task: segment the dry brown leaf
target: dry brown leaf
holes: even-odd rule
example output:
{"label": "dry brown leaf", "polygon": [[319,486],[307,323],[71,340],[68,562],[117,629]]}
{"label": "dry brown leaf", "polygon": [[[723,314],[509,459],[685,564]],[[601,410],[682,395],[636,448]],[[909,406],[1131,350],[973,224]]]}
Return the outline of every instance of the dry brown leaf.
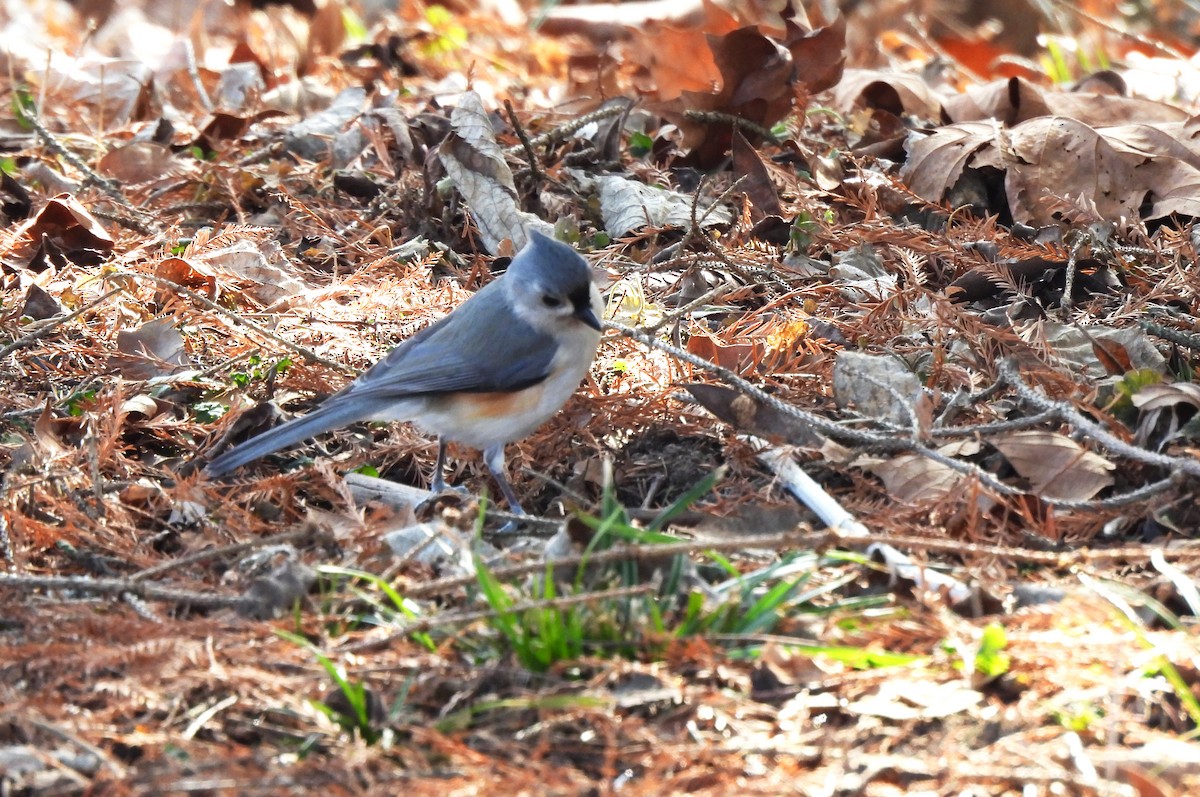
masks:
{"label": "dry brown leaf", "polygon": [[112,149],[100,160],[99,167],[101,172],[125,184],[133,185],[149,182],[163,177],[179,175],[186,170],[194,170],[194,166],[189,161],[177,159],[167,147],[151,142],[136,142]]}
{"label": "dry brown leaf", "polygon": [[213,270],[207,265],[196,260],[173,256],[164,259],[155,266],[154,275],[169,280],[174,283],[195,290],[200,290],[211,298],[216,294],[216,276]]}
{"label": "dry brown leaf", "polygon": [[148,321],[136,330],[123,330],[117,333],[117,348],[119,353],[109,358],[109,365],[118,369],[124,378],[142,380],[174,372],[190,364],[183,338],[170,318],[162,318]]}
{"label": "dry brown leaf", "polygon": [[659,101],[666,102],[674,100],[686,92],[707,92],[720,82],[721,74],[708,43],[710,33],[724,33],[737,27],[732,18],[714,8],[712,16],[703,27],[683,29],[666,25],[638,40],[643,51],[641,57],[647,71],[647,82],[642,86],[652,92]]}
{"label": "dry brown leaf", "polygon": [[772,441],[804,446],[816,446],[822,441],[811,428],[795,417],[730,388],[721,385],[699,384],[683,384],[701,405],[719,419],[729,424],[739,431]]}
{"label": "dry brown leaf", "polygon": [[25,295],[25,300],[20,315],[24,318],[29,318],[35,320],[41,320],[55,316],[64,311],[59,302],[36,283],[30,283]]}
{"label": "dry brown leaf", "polygon": [[945,465],[918,454],[901,454],[892,459],[868,465],[866,469],[881,479],[888,493],[894,500],[907,503],[938,500],[951,493],[962,482],[963,475]]}
{"label": "dry brown leaf", "polygon": [[928,120],[940,119],[942,98],[918,75],[890,70],[860,69],[847,69],[833,90],[834,106],[846,114],[857,108],[864,108],[884,110],[896,116],[909,115]]}
{"label": "dry brown leaf", "polygon": [[749,143],[740,131],[735,131],[732,138],[733,178],[743,178],[738,184],[739,190],[743,191],[750,200],[752,207],[751,219],[756,222],[768,215],[779,216],[783,213],[778,194],[769,172],[760,155]]}
{"label": "dry brown leaf", "polygon": [[1137,98],[1114,96],[1110,93],[1091,93],[1048,90],[1022,78],[1011,78],[990,83],[944,99],[942,104],[947,118],[955,123],[992,119],[1011,126],[1040,117],[1065,116],[1094,127],[1112,126],[1128,123],[1178,123],[1188,118],[1188,114],[1176,107],[1160,102]]}
{"label": "dry brown leaf", "polygon": [[940,128],[929,136],[912,136],[906,143],[908,159],[901,170],[901,177],[914,193],[930,201],[940,202],[950,187],[956,183],[967,166],[972,164],[978,153],[991,146],[1007,147],[1008,132],[994,122],[966,122]]}
{"label": "dry brown leaf", "polygon": [[1064,219],[1088,222],[1100,219],[1156,219],[1173,213],[1200,218],[1200,155],[1190,142],[1194,139],[1192,126],[1168,123],[1159,131],[1142,124],[1097,129],[1065,116],[1035,118],[1008,129],[991,122],[968,122],[945,126],[924,137],[915,136],[905,145],[910,155],[900,174],[917,195],[939,203],[968,167],[976,169],[991,167],[1004,173],[1007,202],[1014,220],[1035,226],[1055,224]]}
{"label": "dry brown leaf", "polygon": [[1101,490],[1113,484],[1112,472],[1116,469],[1115,465],[1105,458],[1086,449],[1067,436],[1051,432],[1032,430],[1010,432],[992,437],[988,441],[1001,452],[1020,476],[1030,483],[1030,492],[1036,495],[1071,501],[1088,501]]}
{"label": "dry brown leaf", "polygon": [[22,224],[16,232],[27,236],[28,244],[22,252],[36,260],[47,256],[42,244],[48,244],[70,261],[84,265],[94,265],[102,260],[114,247],[114,240],[105,228],[76,197],[68,194],[60,194],[49,200],[34,218]]}

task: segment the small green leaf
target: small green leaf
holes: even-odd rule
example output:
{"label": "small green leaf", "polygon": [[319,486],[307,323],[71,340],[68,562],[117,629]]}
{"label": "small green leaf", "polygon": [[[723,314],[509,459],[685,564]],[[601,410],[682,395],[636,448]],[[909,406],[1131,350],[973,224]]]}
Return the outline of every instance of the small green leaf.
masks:
{"label": "small green leaf", "polygon": [[208,401],[195,403],[192,408],[193,413],[197,420],[203,423],[211,423],[217,420],[228,412],[228,406],[217,402]]}
{"label": "small green leaf", "polygon": [[25,88],[17,88],[13,94],[12,107],[13,113],[19,125],[26,130],[33,129],[32,121],[36,119],[37,115],[36,103],[31,92]]}
{"label": "small green leaf", "polygon": [[629,150],[632,155],[636,157],[642,157],[650,152],[653,147],[653,139],[648,135],[642,132],[635,131],[630,135],[629,142]]}
{"label": "small green leaf", "polygon": [[989,678],[995,678],[1008,672],[1011,667],[1011,657],[1003,651],[1007,648],[1007,637],[1003,627],[997,623],[991,623],[984,628],[979,648],[975,658],[975,671]]}
{"label": "small green leaf", "polygon": [[350,44],[357,44],[367,41],[368,31],[361,17],[348,7],[343,7],[341,15],[343,27],[346,35],[346,41]]}
{"label": "small green leaf", "polygon": [[91,403],[95,398],[97,394],[97,390],[91,389],[84,391],[80,391],[73,394],[67,399],[66,404],[68,414],[72,417],[78,417],[82,416],[86,408],[85,406]]}

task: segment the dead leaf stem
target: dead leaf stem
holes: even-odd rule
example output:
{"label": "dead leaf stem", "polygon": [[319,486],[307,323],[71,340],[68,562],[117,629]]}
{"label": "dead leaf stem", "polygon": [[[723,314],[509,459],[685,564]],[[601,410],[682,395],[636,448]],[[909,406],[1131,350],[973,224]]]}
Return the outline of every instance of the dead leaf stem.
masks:
{"label": "dead leaf stem", "polygon": [[248,320],[234,312],[222,307],[206,297],[190,289],[171,280],[155,275],[132,272],[121,272],[108,278],[116,277],[150,281],[186,296],[213,312],[225,317],[237,324],[247,327],[258,334],[295,352],[310,362],[314,362],[350,375],[357,375],[357,371],[349,366],[325,358],[308,348],[280,336]]}
{"label": "dead leaf stem", "polygon": [[247,551],[267,548],[287,543],[302,542],[312,539],[316,533],[314,528],[304,528],[249,541],[210,549],[201,550],[186,556],[180,557],[140,571],[130,576],[129,581],[139,582],[160,576],[165,573],[199,562],[238,555]]}
{"label": "dead leaf stem", "polygon": [[524,149],[529,166],[530,193],[531,201],[540,206],[539,196],[540,188],[545,176],[540,167],[537,156],[532,143],[520,122],[512,103],[510,99],[505,99],[505,109],[515,132]]}
{"label": "dead leaf stem", "polygon": [[132,596],[136,598],[165,602],[205,609],[239,608],[255,602],[243,596],[223,595],[213,592],[210,588],[203,591],[191,591],[153,583],[139,582],[124,578],[97,578],[86,576],[37,576],[15,573],[0,573],[0,589],[6,588],[18,590],[40,589],[85,595]]}
{"label": "dead leaf stem", "polygon": [[[1026,491],[1004,483],[977,465],[954,458],[910,438],[900,437],[893,432],[876,432],[857,430],[828,420],[783,401],[749,382],[728,369],[661,340],[652,334],[612,321],[606,321],[605,326],[643,344],[666,352],[674,357],[714,374],[723,381],[762,403],[807,425],[815,431],[859,450],[877,453],[916,453],[957,472],[977,479],[982,485],[1002,495],[1013,496],[1025,495]],[[1075,426],[1115,453],[1133,460],[1171,469],[1182,475],[1200,476],[1200,462],[1157,454],[1124,443],[1097,424],[1085,418],[1072,407],[1052,400],[1023,384],[1010,361],[1001,363],[1001,381],[1007,381],[1022,398],[1058,418]],[[1038,498],[1048,505],[1066,509],[1083,509],[1120,506],[1146,499],[1171,487],[1172,479],[1166,479],[1131,491],[1097,501],[1080,502],[1044,496]]]}
{"label": "dead leaf stem", "polygon": [[0,361],[15,351],[32,345],[63,325],[77,318],[98,306],[119,293],[123,292],[127,289],[123,285],[105,293],[96,299],[84,305],[77,310],[63,316],[48,319],[37,329],[0,349]]}
{"label": "dead leaf stem", "polygon": [[[805,528],[776,534],[739,536],[720,540],[699,540],[653,545],[625,545],[598,552],[585,553],[490,569],[491,575],[501,580],[545,571],[547,567],[559,568],[627,561],[644,561],[708,551],[780,550],[805,547],[818,549],[834,537],[827,532],[814,532]],[[477,583],[477,576],[470,575],[427,582],[403,590],[406,597],[417,599],[445,594]]]}
{"label": "dead leaf stem", "polygon": [[[564,123],[545,133],[530,139],[529,144],[535,148],[551,144],[564,139],[581,129],[593,123],[625,112],[626,108],[622,105],[615,105],[600,108]],[[518,155],[525,149],[525,142],[505,149],[505,155]]]}

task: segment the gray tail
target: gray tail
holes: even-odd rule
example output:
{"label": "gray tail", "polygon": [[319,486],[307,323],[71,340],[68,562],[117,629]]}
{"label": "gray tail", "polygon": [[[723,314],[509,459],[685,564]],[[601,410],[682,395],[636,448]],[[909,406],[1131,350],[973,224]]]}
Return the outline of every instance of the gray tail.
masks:
{"label": "gray tail", "polygon": [[363,407],[361,402],[339,397],[308,414],[294,419],[264,432],[238,445],[209,462],[203,471],[208,477],[220,477],[250,462],[325,432],[371,417],[371,407]]}

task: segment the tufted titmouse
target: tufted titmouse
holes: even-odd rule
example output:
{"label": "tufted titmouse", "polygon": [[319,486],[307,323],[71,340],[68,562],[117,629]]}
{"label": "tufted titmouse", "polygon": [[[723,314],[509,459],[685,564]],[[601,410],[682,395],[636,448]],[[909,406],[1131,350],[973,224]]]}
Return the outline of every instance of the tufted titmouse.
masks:
{"label": "tufted titmouse", "polygon": [[220,476],[258,458],[327,431],[363,420],[409,421],[440,438],[432,490],[439,493],[447,488],[442,473],[447,441],[457,441],[484,451],[484,460],[515,514],[524,512],[504,474],[504,444],[528,435],[559,409],[574,392],[590,366],[600,340],[602,301],[586,262],[572,247],[530,230],[528,243],[513,259],[507,271],[439,321],[406,340],[340,392],[330,397],[317,410],[267,431],[214,458],[205,469],[207,476]]}

